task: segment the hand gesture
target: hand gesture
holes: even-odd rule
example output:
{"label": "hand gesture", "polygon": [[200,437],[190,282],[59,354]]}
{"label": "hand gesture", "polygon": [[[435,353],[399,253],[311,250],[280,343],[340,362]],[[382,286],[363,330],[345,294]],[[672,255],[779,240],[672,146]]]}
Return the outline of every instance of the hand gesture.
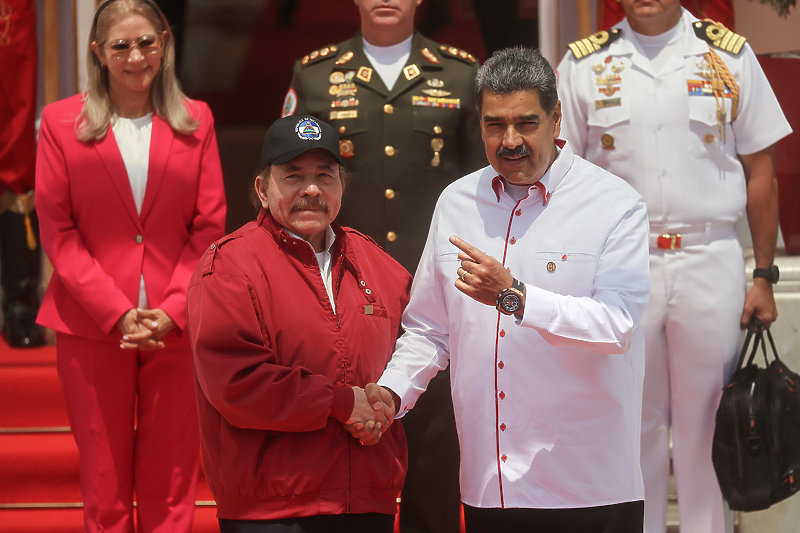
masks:
{"label": "hand gesture", "polygon": [[359,387],[354,387],[355,401],[350,419],[344,424],[344,428],[356,438],[360,440],[363,445],[373,445],[378,443],[383,432],[391,425],[394,414],[394,403],[389,392],[373,383],[367,385],[368,397],[367,392]]}
{"label": "hand gesture", "polygon": [[153,329],[145,326],[140,319],[140,313],[144,310],[133,308],[122,315],[117,322],[117,327],[121,331],[122,335],[120,346],[123,349],[138,349],[148,351],[158,349],[164,347],[164,343],[153,337]]}
{"label": "hand gesture", "polygon": [[498,296],[503,290],[512,286],[513,278],[503,265],[493,257],[486,254],[453,234],[448,240],[462,251],[457,255],[462,264],[457,270],[458,278],[454,284],[460,291],[477,301],[493,307],[496,306]]}

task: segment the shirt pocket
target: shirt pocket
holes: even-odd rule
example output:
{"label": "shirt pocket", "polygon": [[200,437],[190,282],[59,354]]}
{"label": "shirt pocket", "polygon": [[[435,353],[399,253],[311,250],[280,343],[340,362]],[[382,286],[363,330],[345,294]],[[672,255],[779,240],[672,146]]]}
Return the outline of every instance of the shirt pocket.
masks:
{"label": "shirt pocket", "polygon": [[[601,107],[595,106],[589,108],[587,120],[588,127],[587,154],[592,154],[588,158],[598,165],[605,168],[604,163],[611,161],[624,160],[631,156],[633,149],[629,134],[631,117],[628,101],[625,97],[618,97],[621,105],[608,107]],[[598,102],[607,100],[596,100]]]}
{"label": "shirt pocket", "polygon": [[717,109],[717,102],[715,96],[689,96],[688,106],[689,114],[690,133],[688,141],[689,145],[688,149],[691,154],[697,157],[717,160],[724,155],[732,155],[735,147],[734,136],[730,123],[731,103],[731,98],[724,98],[726,117],[726,143],[719,138],[719,127]]}
{"label": "shirt pocket", "polygon": [[534,269],[534,285],[545,290],[558,294],[579,297],[592,295],[592,289],[597,266],[597,259],[594,254],[582,252],[538,252],[533,255]]}

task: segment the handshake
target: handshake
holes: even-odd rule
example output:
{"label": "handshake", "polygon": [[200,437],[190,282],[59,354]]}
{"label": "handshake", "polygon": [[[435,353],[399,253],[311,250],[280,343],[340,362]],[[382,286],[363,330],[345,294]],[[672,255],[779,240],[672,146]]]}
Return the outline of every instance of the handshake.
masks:
{"label": "handshake", "polygon": [[352,387],[355,397],[354,407],[349,420],[344,423],[344,429],[364,445],[373,445],[378,443],[383,432],[387,430],[393,421],[399,399],[395,393],[374,383],[369,383],[365,389],[356,386]]}

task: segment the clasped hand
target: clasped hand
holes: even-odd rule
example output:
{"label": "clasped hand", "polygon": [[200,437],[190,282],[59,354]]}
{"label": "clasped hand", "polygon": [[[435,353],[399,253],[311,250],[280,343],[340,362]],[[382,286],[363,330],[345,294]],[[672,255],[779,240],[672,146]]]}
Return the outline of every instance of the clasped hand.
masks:
{"label": "clasped hand", "polygon": [[354,437],[360,440],[363,445],[373,445],[378,443],[382,434],[388,429],[393,420],[395,412],[395,404],[391,394],[388,390],[374,383],[369,383],[365,389],[358,387],[352,387],[355,395],[355,402],[350,419],[345,422],[344,427]]}
{"label": "clasped hand", "polygon": [[136,349],[148,351],[164,348],[163,336],[176,327],[171,318],[162,309],[148,309],[132,308],[120,317],[116,325],[123,335],[119,346],[124,349]]}

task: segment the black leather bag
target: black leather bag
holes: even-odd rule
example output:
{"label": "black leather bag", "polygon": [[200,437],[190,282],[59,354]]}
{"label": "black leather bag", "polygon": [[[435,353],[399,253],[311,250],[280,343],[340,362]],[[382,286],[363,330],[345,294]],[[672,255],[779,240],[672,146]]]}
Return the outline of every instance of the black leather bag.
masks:
{"label": "black leather bag", "polygon": [[[797,492],[800,487],[800,377],[789,369],[779,358],[770,331],[766,330],[773,357],[772,362],[768,360],[763,326],[756,318],[748,329],[735,374],[724,389],[716,417],[713,439],[712,459],[723,495],[732,510],[748,511],[763,510]],[[760,344],[766,368],[759,367],[754,361]],[[743,364],[752,339],[752,347],[747,363]]]}

